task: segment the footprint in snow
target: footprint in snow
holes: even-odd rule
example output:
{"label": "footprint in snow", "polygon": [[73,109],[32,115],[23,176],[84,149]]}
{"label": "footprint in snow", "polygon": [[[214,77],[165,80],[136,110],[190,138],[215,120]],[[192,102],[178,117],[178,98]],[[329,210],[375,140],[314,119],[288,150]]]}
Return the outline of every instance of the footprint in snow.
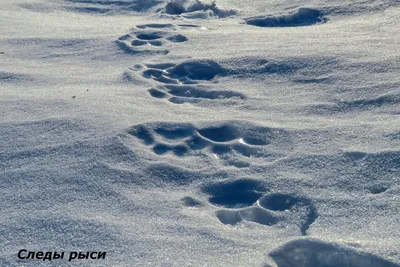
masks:
{"label": "footprint in snow", "polygon": [[122,36],[117,39],[116,42],[121,49],[130,54],[139,54],[143,53],[150,54],[161,54],[165,55],[170,52],[169,48],[174,44],[181,43],[188,41],[188,38],[180,32],[186,29],[205,29],[197,25],[187,24],[176,25],[174,24],[144,24],[142,25],[138,25],[128,34]]}
{"label": "footprint in snow", "polygon": [[306,235],[310,226],[318,217],[317,211],[311,200],[306,197],[283,193],[270,193],[266,194],[269,190],[261,181],[253,179],[239,179],[235,180],[227,180],[213,183],[203,186],[202,191],[210,196],[208,201],[213,205],[224,208],[216,212],[217,217],[221,223],[234,226],[244,221],[252,222],[268,226],[277,225],[287,227],[290,225],[294,225],[298,227],[301,234]]}
{"label": "footprint in snow", "polygon": [[149,123],[136,125],[127,130],[125,138],[130,139],[125,142],[130,143],[139,141],[143,145],[149,147],[149,151],[160,157],[168,157],[173,156],[177,159],[192,156],[199,157],[215,163],[238,168],[244,168],[249,166],[258,162],[262,164],[278,160],[286,156],[291,151],[292,147],[289,134],[285,130],[259,126],[248,122],[238,121],[223,121],[225,122],[206,123],[200,127],[190,123],[169,123],[165,122],[155,123]]}

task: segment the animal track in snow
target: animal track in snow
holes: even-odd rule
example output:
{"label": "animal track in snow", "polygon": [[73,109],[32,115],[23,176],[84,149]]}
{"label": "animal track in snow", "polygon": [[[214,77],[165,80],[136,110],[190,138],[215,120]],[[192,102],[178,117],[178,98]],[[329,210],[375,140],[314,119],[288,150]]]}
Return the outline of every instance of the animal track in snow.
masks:
{"label": "animal track in snow", "polygon": [[203,100],[220,100],[232,98],[240,99],[244,99],[246,98],[243,94],[232,91],[212,90],[208,87],[199,85],[193,86],[167,85],[165,86],[160,86],[156,88],[152,88],[148,90],[151,96],[157,98],[166,98],[170,102],[175,104],[192,103],[197,103]]}
{"label": "animal track in snow", "polygon": [[399,267],[399,265],[388,261],[373,255],[335,244],[328,243],[317,240],[309,239],[301,239],[295,240],[289,242],[269,253],[269,255],[275,262],[277,267],[355,267]]}
{"label": "animal track in snow", "polygon": [[277,211],[283,211],[292,209],[299,201],[298,199],[292,196],[283,194],[275,194],[271,195],[268,195],[259,200],[259,205],[267,209]]}
{"label": "animal track in snow", "polygon": [[237,13],[235,10],[226,10],[218,7],[214,1],[210,4],[206,3],[202,3],[201,1],[197,0],[172,0],[163,8],[159,10],[159,12],[175,16],[182,16],[186,18],[201,18],[206,19],[211,17],[215,17],[222,18],[234,15]]}
{"label": "animal track in snow", "polygon": [[274,225],[278,223],[278,219],[270,212],[266,210],[259,207],[248,207],[250,208],[245,208],[237,210],[218,210],[216,213],[217,218],[219,219],[221,223],[226,224],[232,225],[236,225],[243,221],[253,222],[264,225],[270,226]]}
{"label": "animal track in snow", "polygon": [[294,224],[298,226],[302,235],[307,235],[307,231],[312,223],[317,219],[318,215],[316,209],[309,198],[300,196],[278,193],[264,194],[269,191],[260,180],[249,179],[238,179],[211,183],[203,187],[202,191],[210,196],[208,201],[213,205],[225,208],[216,212],[216,216],[223,224],[236,225],[244,221],[250,221],[269,226],[277,224],[284,225]]}
{"label": "animal track in snow", "polygon": [[168,63],[145,64],[137,64],[127,70],[125,74],[128,77],[140,76],[146,79],[152,80],[158,83],[165,84],[175,84],[179,85],[215,83],[217,78],[227,76],[238,79],[259,77],[264,78],[268,75],[281,75],[285,76],[293,74],[302,69],[307,68],[315,62],[300,58],[293,58],[286,60],[269,60],[264,58],[254,57],[248,57],[246,58],[232,58],[226,61],[220,62],[208,59],[192,59],[176,63],[166,62]]}
{"label": "animal track in snow", "polygon": [[313,9],[307,8],[299,8],[296,12],[291,14],[278,16],[267,16],[250,18],[246,19],[246,24],[261,27],[288,27],[309,26],[314,24],[318,24],[325,23],[327,20],[323,16],[321,11]]}
{"label": "animal track in snow", "polygon": [[130,69],[136,71],[140,71],[142,76],[145,78],[154,80],[163,84],[196,84],[200,81],[209,81],[213,79],[218,75],[224,74],[226,70],[216,62],[211,60],[189,60],[178,64],[170,63],[152,64],[140,65],[136,65],[134,69]]}
{"label": "animal track in snow", "polygon": [[370,188],[369,190],[371,194],[379,194],[383,193],[387,191],[389,187],[382,185],[377,185],[375,186]]}
{"label": "animal track in snow", "polygon": [[228,209],[218,210],[216,213],[217,218],[224,224],[235,225],[243,221],[249,221],[269,226],[278,223],[278,218],[264,208],[253,206],[267,189],[265,187],[262,182],[252,179],[237,179],[237,180],[225,182],[213,183],[204,187],[203,192],[210,195],[209,202],[214,205],[224,207]]}
{"label": "animal track in snow", "polygon": [[227,208],[240,208],[252,206],[265,192],[267,190],[261,181],[250,179],[239,179],[234,181],[214,183],[205,187],[202,191],[210,195],[209,202],[214,205],[221,206]]}
{"label": "animal track in snow", "polygon": [[212,80],[217,76],[226,73],[226,70],[216,62],[211,60],[191,60],[176,64],[172,63],[156,64],[136,65],[134,69],[136,72],[140,72],[142,77],[164,84],[152,88],[148,90],[151,96],[157,98],[166,98],[170,102],[175,104],[192,103],[197,103],[203,100],[218,100],[234,98],[239,99],[246,99],[245,95],[234,91],[224,90],[213,90],[210,86],[197,84],[201,81],[206,82]]}
{"label": "animal track in snow", "polygon": [[119,46],[125,51],[131,53],[147,53],[168,54],[170,50],[159,48],[163,46],[168,46],[174,43],[180,43],[188,41],[187,37],[177,32],[180,27],[172,24],[146,24],[142,25],[139,25],[130,33],[120,37],[116,41]]}
{"label": "animal track in snow", "polygon": [[262,80],[267,75],[284,75],[293,73],[300,69],[306,67],[308,63],[300,59],[293,59],[288,62],[263,59],[263,58],[250,57],[245,59],[241,58],[235,58],[221,64],[217,61],[206,59],[194,59],[176,63],[138,64],[130,68],[124,73],[123,77],[129,81],[134,81],[143,79],[152,84],[152,88],[148,90],[151,96],[157,98],[165,98],[169,101],[175,104],[192,103],[198,103],[203,100],[229,99],[233,98],[231,102],[237,102],[237,100],[247,98],[244,94],[238,92],[227,90],[218,90],[212,89],[217,83],[217,78],[228,76],[239,79],[260,77]]}
{"label": "animal track in snow", "polygon": [[226,121],[222,122],[207,123],[199,127],[189,123],[165,123],[167,122],[142,124],[131,127],[127,132],[127,137],[140,142],[144,145],[150,147],[152,152],[159,156],[173,155],[177,157],[194,156],[205,157],[212,161],[220,162],[224,165],[235,166],[240,168],[249,166],[255,162],[271,162],[286,156],[291,150],[291,144],[289,135],[285,130],[264,127],[241,121]]}
{"label": "animal track in snow", "polygon": [[318,218],[318,214],[316,209],[308,198],[295,196],[290,195],[281,193],[275,193],[273,194],[269,194],[264,196],[258,200],[258,205],[266,209],[278,212],[284,212],[285,220],[292,221],[297,220],[301,230],[302,235],[307,235],[307,231],[312,223]]}

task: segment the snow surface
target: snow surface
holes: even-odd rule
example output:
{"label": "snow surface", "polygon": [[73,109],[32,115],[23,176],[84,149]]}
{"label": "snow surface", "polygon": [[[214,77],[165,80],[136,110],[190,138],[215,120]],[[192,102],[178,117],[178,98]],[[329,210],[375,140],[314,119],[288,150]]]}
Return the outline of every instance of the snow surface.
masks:
{"label": "snow surface", "polygon": [[[0,5],[0,80],[1,92],[0,160],[1,167],[0,266],[178,266],[379,267],[400,266],[400,3],[396,0],[314,1],[310,0],[261,1],[221,0],[214,2],[200,0],[1,0]],[[106,260],[49,261],[17,259],[19,249],[34,251],[107,251]]]}

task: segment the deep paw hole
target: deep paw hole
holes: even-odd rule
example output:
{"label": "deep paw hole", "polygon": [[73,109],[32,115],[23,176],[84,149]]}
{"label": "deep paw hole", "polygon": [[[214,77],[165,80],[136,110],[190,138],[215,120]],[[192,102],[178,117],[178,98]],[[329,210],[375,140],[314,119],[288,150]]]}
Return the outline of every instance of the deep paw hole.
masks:
{"label": "deep paw hole", "polygon": [[137,126],[128,131],[128,133],[134,136],[143,141],[143,143],[147,145],[151,145],[154,141],[153,135],[151,133],[148,129],[142,126]]}
{"label": "deep paw hole", "polygon": [[288,210],[295,206],[299,201],[300,200],[292,196],[284,194],[277,193],[275,194],[267,195],[258,200],[259,205],[264,208],[275,211],[283,211]]}
{"label": "deep paw hole", "polygon": [[220,222],[224,224],[228,224],[234,226],[244,221],[252,222],[257,223],[263,225],[270,226],[278,223],[278,219],[272,214],[268,211],[259,207],[250,207],[245,209],[237,210],[220,210],[215,213]]}
{"label": "deep paw hole", "polygon": [[237,132],[235,128],[229,125],[224,125],[226,126],[214,127],[205,128],[198,130],[198,131],[202,136],[210,140],[217,142],[225,142],[234,140],[238,138],[239,137]]}
{"label": "deep paw hole", "polygon": [[153,46],[162,46],[162,42],[158,40],[153,40],[155,41],[150,41],[149,44]]}
{"label": "deep paw hole", "polygon": [[167,97],[166,93],[165,93],[161,91],[153,88],[148,90],[151,96],[157,98],[165,98]]}
{"label": "deep paw hole", "polygon": [[259,181],[248,179],[241,179],[235,181],[223,182],[207,186],[204,190],[207,193],[211,195],[209,202],[215,205],[224,207],[229,208],[238,208],[247,207],[253,205],[261,196],[265,190],[265,189],[261,182]]}
{"label": "deep paw hole", "polygon": [[147,44],[147,42],[139,40],[135,40],[131,42],[131,45],[134,46],[142,46]]}
{"label": "deep paw hole", "polygon": [[155,69],[150,69],[143,71],[143,77],[148,78],[153,78],[151,77],[159,78],[163,75],[163,71]]}
{"label": "deep paw hole", "polygon": [[388,187],[382,186],[375,186],[377,187],[370,188],[369,191],[373,194],[380,194],[385,192],[386,190],[387,192]]}
{"label": "deep paw hole", "polygon": [[188,61],[177,65],[172,69],[170,73],[172,78],[180,78],[185,77],[192,80],[212,80],[215,76],[224,72],[224,70],[218,63],[213,61],[206,60],[204,61]]}
{"label": "deep paw hole", "polygon": [[186,144],[190,149],[195,150],[199,150],[204,148],[208,146],[208,142],[202,138],[198,136],[193,136],[193,137],[186,141]]}
{"label": "deep paw hole", "polygon": [[126,35],[119,37],[118,40],[123,41],[128,40],[132,37],[131,36],[130,34],[126,34]]}
{"label": "deep paw hole", "polygon": [[143,40],[154,40],[162,38],[162,36],[158,34],[154,33],[140,33],[136,35],[136,38]]}
{"label": "deep paw hole", "polygon": [[156,29],[165,28],[172,28],[175,26],[171,24],[144,24],[142,25],[137,25],[136,27],[140,29],[152,28]]}
{"label": "deep paw hole", "polygon": [[158,134],[164,137],[164,138],[173,140],[185,138],[190,136],[193,134],[193,130],[191,126],[192,125],[186,125],[182,124],[184,125],[166,125],[161,127],[157,127],[154,131]]}
{"label": "deep paw hole", "polygon": [[159,144],[153,147],[153,149],[154,153],[158,155],[162,155],[172,150],[171,149],[169,146],[168,146],[164,144]]}
{"label": "deep paw hole", "polygon": [[197,99],[191,98],[175,97],[171,97],[169,100],[171,103],[176,104],[194,103],[198,103],[200,101]]}

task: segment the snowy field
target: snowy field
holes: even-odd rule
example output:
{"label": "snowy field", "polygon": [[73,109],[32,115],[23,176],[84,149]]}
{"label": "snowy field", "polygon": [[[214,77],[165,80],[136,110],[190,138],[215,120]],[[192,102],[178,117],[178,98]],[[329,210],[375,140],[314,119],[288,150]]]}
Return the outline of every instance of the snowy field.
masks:
{"label": "snowy field", "polygon": [[[0,266],[44,266],[277,267],[400,267],[400,2],[396,0],[282,0],[218,0],[214,3],[202,0],[33,0],[0,0],[0,205]],[[107,252],[105,259],[33,259],[17,256],[23,248],[29,252]]]}

